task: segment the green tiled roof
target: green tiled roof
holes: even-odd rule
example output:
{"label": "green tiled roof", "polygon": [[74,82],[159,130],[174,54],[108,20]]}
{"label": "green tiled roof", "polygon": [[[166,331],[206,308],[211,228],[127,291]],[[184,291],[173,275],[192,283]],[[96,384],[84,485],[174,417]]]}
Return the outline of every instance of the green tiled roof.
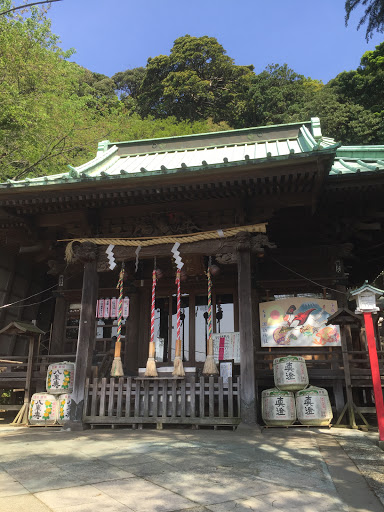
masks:
{"label": "green tiled roof", "polygon": [[384,145],[374,145],[372,146],[342,146],[337,149],[335,159],[331,170],[330,175],[354,174],[362,172],[384,172]]}
{"label": "green tiled roof", "polygon": [[77,167],[72,167],[65,173],[17,181],[9,180],[5,183],[0,184],[0,189],[56,185],[70,183],[139,177],[169,174],[188,171],[202,171],[223,167],[235,167],[251,164],[256,165],[276,161],[282,161],[294,157],[303,157],[320,152],[334,152],[338,146],[333,139],[322,137],[319,118],[312,118],[310,122],[261,127],[176,137],[115,143],[105,141],[99,142],[97,155],[93,160]]}

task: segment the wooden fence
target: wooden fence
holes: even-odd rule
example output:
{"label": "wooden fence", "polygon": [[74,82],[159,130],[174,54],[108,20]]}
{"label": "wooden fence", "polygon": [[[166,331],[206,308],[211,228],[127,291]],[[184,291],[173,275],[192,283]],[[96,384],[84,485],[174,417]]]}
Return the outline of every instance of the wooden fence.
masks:
{"label": "wooden fence", "polygon": [[197,426],[202,425],[230,425],[234,426],[240,423],[240,378],[233,379],[229,378],[228,383],[224,383],[222,377],[196,378],[181,379],[167,378],[150,379],[129,377],[116,379],[87,379],[86,386],[86,402],[84,408],[84,421],[92,425],[100,424],[109,425],[124,424],[141,425],[145,423],[155,424],[161,429],[163,424],[188,424]]}

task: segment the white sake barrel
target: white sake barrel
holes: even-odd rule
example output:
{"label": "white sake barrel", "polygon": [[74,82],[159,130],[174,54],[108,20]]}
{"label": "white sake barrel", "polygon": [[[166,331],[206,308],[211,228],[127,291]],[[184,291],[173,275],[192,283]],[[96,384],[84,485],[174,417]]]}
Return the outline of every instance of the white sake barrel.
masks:
{"label": "white sake barrel", "polygon": [[29,414],[28,419],[30,424],[35,425],[52,425],[56,423],[57,417],[57,403],[56,396],[46,393],[34,393],[31,399],[29,410]]}
{"label": "white sake barrel", "polygon": [[308,386],[309,382],[307,370],[304,358],[299,356],[287,356],[278,358],[273,360],[274,380],[275,386],[279,389],[289,391],[296,391],[301,390]]}
{"label": "white sake barrel", "polygon": [[47,392],[54,394],[72,393],[73,389],[73,382],[74,378],[75,364],[72,362],[63,361],[65,362],[61,362],[49,365],[47,373],[46,386]]}
{"label": "white sake barrel", "polygon": [[296,414],[294,394],[289,391],[282,391],[276,388],[265,390],[262,393],[262,418],[266,425],[273,426],[288,426],[293,424],[296,419]]}
{"label": "white sake barrel", "polygon": [[61,426],[70,420],[71,395],[69,394],[64,394],[57,396],[57,421]]}
{"label": "white sake barrel", "polygon": [[328,393],[325,389],[311,386],[306,389],[296,392],[296,404],[298,420],[304,425],[319,426],[325,426],[329,425],[333,417],[333,415]]}

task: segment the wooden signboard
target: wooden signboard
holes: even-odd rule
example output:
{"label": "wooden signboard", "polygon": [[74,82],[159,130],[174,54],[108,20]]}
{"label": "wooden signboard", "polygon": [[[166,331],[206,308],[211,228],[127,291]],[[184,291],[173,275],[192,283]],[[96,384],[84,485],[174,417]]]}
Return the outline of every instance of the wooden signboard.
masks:
{"label": "wooden signboard", "polygon": [[234,364],[233,360],[229,360],[231,361],[220,361],[219,364],[219,371],[220,375],[223,379],[223,384],[228,384],[228,379],[233,376],[233,364]]}
{"label": "wooden signboard", "polygon": [[224,360],[234,360],[234,363],[240,363],[240,332],[227,332],[225,333],[217,333],[213,334],[213,338],[214,356],[216,362]]}

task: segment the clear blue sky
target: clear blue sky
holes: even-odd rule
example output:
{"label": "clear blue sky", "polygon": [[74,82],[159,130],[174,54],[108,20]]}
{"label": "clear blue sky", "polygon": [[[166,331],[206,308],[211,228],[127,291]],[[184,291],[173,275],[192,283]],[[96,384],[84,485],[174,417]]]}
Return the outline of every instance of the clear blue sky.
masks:
{"label": "clear blue sky", "polygon": [[297,72],[326,82],[344,70],[356,69],[363,53],[384,40],[384,34],[378,34],[367,44],[365,40],[365,29],[355,30],[360,12],[354,14],[347,29],[344,25],[344,0],[236,0],[144,0],[140,1],[116,0],[64,0],[53,5],[48,15],[53,21],[53,32],[60,35],[63,49],[76,48],[75,62],[91,70],[111,76],[116,72],[145,65],[148,57],[169,53],[175,39],[186,34],[197,36],[207,35],[217,38],[229,55],[239,65],[254,64],[256,73],[262,71],[266,65],[273,63],[286,63]]}

